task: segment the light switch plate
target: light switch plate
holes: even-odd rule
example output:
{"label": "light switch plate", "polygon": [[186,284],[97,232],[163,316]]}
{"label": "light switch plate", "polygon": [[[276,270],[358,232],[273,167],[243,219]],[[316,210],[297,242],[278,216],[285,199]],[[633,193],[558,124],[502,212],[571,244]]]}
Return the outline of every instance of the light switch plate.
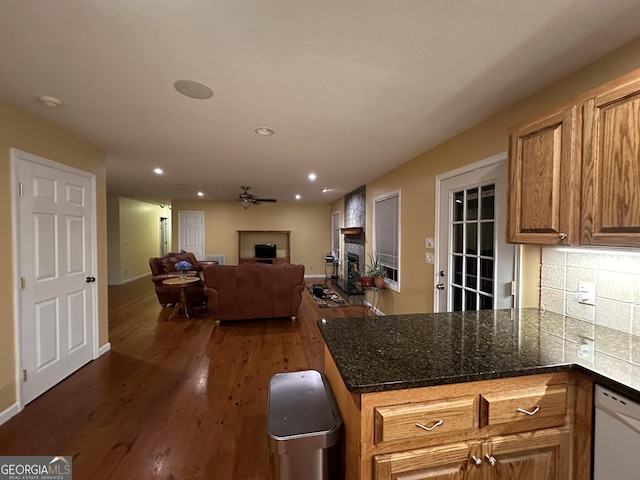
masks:
{"label": "light switch plate", "polygon": [[434,254],[432,253],[426,252],[425,255],[425,263],[430,264],[434,264]]}
{"label": "light switch plate", "polygon": [[425,248],[434,248],[435,246],[435,239],[430,237],[426,237],[425,240]]}

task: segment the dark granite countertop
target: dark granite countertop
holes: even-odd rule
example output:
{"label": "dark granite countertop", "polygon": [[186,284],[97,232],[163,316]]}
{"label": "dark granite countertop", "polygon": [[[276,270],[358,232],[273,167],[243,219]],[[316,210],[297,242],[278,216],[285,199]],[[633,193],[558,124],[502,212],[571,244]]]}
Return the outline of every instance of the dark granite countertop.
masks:
{"label": "dark granite countertop", "polygon": [[[531,309],[398,315],[323,319],[318,321],[318,326],[348,390],[354,393],[365,393],[564,371],[577,369],[591,376],[594,380],[635,398],[640,398],[640,365],[631,362],[635,352],[640,358],[640,337],[613,330],[569,317],[531,308]],[[595,339],[595,352],[586,358],[578,357],[578,347],[585,339]]]}

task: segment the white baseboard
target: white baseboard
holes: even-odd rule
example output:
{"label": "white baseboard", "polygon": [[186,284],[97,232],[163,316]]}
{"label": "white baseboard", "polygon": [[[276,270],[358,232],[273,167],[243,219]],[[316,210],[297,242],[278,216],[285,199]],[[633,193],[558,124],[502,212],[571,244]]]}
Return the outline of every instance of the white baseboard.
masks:
{"label": "white baseboard", "polygon": [[151,276],[151,272],[143,274],[137,276],[122,280],[115,282],[109,282],[108,285],[111,286],[115,286],[124,285],[135,281],[145,277]]}
{"label": "white baseboard", "polygon": [[99,357],[111,350],[111,346],[110,342],[108,342],[100,347],[99,346],[98,353],[98,357]]}
{"label": "white baseboard", "polygon": [[317,278],[325,279],[326,277],[326,275],[322,274],[318,274],[306,275],[305,273],[304,277],[305,279],[310,278],[308,279]]}
{"label": "white baseboard", "polygon": [[386,315],[375,307],[370,303],[365,301],[364,303],[366,307],[374,312],[376,316],[386,316]]}
{"label": "white baseboard", "polygon": [[18,403],[15,403],[0,413],[0,425],[4,424],[7,421],[20,412],[20,409]]}

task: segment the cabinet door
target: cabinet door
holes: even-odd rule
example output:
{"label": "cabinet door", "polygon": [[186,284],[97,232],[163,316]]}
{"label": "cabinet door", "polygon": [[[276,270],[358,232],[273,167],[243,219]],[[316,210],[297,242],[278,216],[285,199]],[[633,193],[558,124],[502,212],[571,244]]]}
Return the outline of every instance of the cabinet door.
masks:
{"label": "cabinet door", "polygon": [[594,245],[627,246],[640,246],[640,79],[615,86],[587,101],[584,107],[584,131],[581,228],[580,243]]}
{"label": "cabinet door", "polygon": [[471,458],[475,454],[479,459],[480,453],[480,445],[470,446],[465,443],[456,443],[448,445],[380,455],[374,457],[374,480],[458,480],[473,479],[475,473],[480,474],[480,467],[475,467]]}
{"label": "cabinet door", "polygon": [[485,467],[491,470],[490,480],[566,480],[570,478],[569,458],[570,452],[570,435],[567,429],[548,429],[501,437],[495,437],[484,446],[489,450],[485,454]]}
{"label": "cabinet door", "polygon": [[507,237],[507,242],[561,245],[566,245],[577,242],[579,222],[579,177],[576,172],[580,159],[580,121],[578,108],[573,106],[541,119],[521,125],[512,129],[509,136],[509,179]]}

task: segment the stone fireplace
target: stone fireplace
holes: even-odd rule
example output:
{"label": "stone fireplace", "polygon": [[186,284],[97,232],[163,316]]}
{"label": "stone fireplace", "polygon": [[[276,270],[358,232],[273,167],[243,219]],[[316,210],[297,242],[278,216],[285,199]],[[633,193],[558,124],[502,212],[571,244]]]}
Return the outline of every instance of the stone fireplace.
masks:
{"label": "stone fireplace", "polygon": [[363,186],[345,196],[344,228],[360,228],[360,233],[344,233],[344,251],[342,261],[343,268],[341,281],[339,281],[339,287],[348,294],[362,294],[362,290],[360,284],[360,273],[365,269],[365,251],[364,234],[366,215],[366,195],[365,186]]}

